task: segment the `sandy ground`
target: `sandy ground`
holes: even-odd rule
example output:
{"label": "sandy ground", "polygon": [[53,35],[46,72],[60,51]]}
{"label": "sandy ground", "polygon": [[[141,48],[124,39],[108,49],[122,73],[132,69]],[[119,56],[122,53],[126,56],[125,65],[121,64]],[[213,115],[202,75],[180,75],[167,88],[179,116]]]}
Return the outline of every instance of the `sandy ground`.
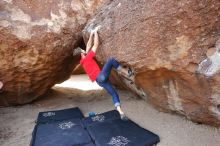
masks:
{"label": "sandy ground", "polygon": [[[38,112],[43,111],[57,109],[55,110],[66,108],[74,107],[78,106],[86,116],[90,110],[99,113],[114,109],[110,96],[103,90],[102,90],[96,85],[89,82],[86,76],[79,75],[81,76],[74,76],[65,83],[55,87],[46,95],[42,98],[30,104],[22,106],[0,108],[0,146],[28,146],[31,138],[31,134],[34,126],[34,122],[37,116]],[[156,146],[220,146],[220,129],[204,125],[199,125],[191,122],[180,116],[159,112],[145,101],[140,99],[134,98],[134,96],[126,91],[119,91],[120,96],[123,104],[122,106],[127,116],[141,126],[159,135],[162,141]]]}

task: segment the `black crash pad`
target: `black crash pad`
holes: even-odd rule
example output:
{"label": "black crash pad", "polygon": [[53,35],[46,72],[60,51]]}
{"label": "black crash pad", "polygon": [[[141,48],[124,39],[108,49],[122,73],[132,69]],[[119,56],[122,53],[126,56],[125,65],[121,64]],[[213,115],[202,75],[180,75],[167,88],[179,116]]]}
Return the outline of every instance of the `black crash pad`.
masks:
{"label": "black crash pad", "polygon": [[36,122],[39,123],[46,123],[55,121],[59,121],[69,119],[80,118],[84,118],[83,114],[82,113],[78,107],[74,107],[76,108],[72,108],[61,110],[52,111],[40,112],[38,115],[38,117]]}
{"label": "black crash pad", "polygon": [[35,139],[33,139],[34,146],[88,146],[85,144],[87,144],[91,143],[91,139],[87,131],[82,127],[80,119],[69,119],[71,120],[66,120],[53,122],[51,123],[41,124],[37,125]]}
{"label": "black crash pad", "polygon": [[109,120],[105,122],[93,124],[89,125],[87,128],[92,138],[95,142],[96,146],[151,146],[159,142],[159,137],[155,134],[138,126],[138,125],[131,121],[130,120],[124,121],[120,119],[115,119],[117,120]]}
{"label": "black crash pad", "polygon": [[105,122],[109,120],[121,119],[120,118],[120,113],[119,115],[118,111],[114,110],[112,111],[107,112],[100,114],[98,114],[94,116],[85,118],[82,120],[83,125],[86,127],[87,127],[92,124],[101,123]]}
{"label": "black crash pad", "polygon": [[[37,123],[34,129],[32,136],[33,137],[30,146],[96,146],[151,146],[159,142],[159,137],[155,134],[149,131],[142,128],[130,120],[126,121],[121,120],[118,112],[114,110],[91,117],[83,118],[83,115],[79,108],[73,108],[69,109],[55,111],[43,112],[39,113]],[[92,141],[96,142],[94,145]]]}

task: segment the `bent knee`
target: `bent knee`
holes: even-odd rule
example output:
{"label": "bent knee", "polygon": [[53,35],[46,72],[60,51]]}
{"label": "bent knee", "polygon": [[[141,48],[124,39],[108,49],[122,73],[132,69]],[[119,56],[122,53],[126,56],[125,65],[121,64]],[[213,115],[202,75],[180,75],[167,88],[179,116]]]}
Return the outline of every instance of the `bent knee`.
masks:
{"label": "bent knee", "polygon": [[102,83],[106,82],[107,79],[106,78],[104,74],[100,73],[97,78],[96,81],[100,83]]}

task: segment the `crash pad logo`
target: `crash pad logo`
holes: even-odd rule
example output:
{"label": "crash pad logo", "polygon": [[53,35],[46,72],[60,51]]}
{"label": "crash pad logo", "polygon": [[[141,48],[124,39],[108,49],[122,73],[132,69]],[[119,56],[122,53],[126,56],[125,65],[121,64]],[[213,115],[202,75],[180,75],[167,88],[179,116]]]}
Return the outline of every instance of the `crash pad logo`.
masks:
{"label": "crash pad logo", "polygon": [[71,122],[67,122],[59,124],[59,128],[63,129],[63,130],[72,128],[74,125],[77,125],[75,124],[70,121]]}
{"label": "crash pad logo", "polygon": [[53,112],[47,112],[42,114],[44,115],[42,116],[46,117],[55,116],[55,113]]}
{"label": "crash pad logo", "polygon": [[103,115],[97,115],[93,117],[91,117],[92,121],[93,121],[96,122],[94,121],[103,122],[105,120],[105,116]]}
{"label": "crash pad logo", "polygon": [[109,143],[107,144],[114,146],[125,146],[131,141],[126,138],[127,137],[119,136],[115,136],[117,137],[112,137]]}

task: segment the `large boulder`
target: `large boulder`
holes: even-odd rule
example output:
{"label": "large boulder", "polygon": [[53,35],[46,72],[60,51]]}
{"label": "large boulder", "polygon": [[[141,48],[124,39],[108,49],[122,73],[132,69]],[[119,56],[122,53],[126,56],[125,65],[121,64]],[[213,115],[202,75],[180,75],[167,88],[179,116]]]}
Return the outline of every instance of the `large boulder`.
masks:
{"label": "large boulder", "polygon": [[72,54],[73,49],[82,41],[81,31],[84,27],[87,21],[101,3],[103,0],[55,0],[51,1],[45,0],[15,0],[17,1],[9,0],[1,0],[0,3],[0,79],[4,84],[3,88],[0,94],[0,106],[4,106],[27,103],[37,98],[42,95],[55,84],[66,80],[70,75],[74,67],[79,63],[79,59],[77,56],[73,57]]}
{"label": "large boulder", "polygon": [[[187,0],[183,1],[177,0],[147,0],[115,0],[113,1],[109,0],[104,5],[88,23],[83,32],[88,32],[96,26],[101,25],[100,33],[101,45],[98,51],[97,56],[98,61],[104,63],[108,57],[115,57],[121,63],[132,68],[135,73],[135,84],[133,85],[125,79],[120,77],[128,87],[141,96],[160,110],[168,112],[174,112],[184,115],[191,120],[200,123],[204,123],[216,126],[220,126],[220,12],[220,0]],[[85,33],[85,39],[89,33]]]}

